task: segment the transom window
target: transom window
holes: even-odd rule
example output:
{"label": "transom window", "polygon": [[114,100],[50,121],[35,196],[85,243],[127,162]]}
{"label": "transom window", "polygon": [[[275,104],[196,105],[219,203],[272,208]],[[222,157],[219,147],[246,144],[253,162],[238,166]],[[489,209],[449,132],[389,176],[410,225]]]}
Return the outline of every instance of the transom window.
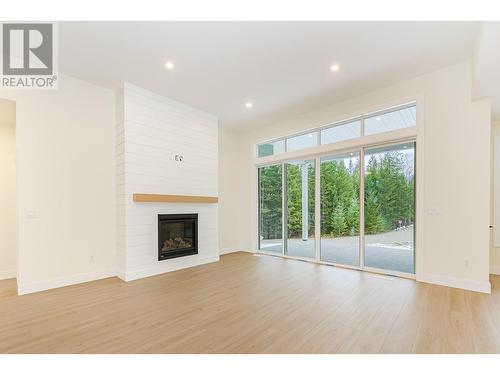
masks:
{"label": "transom window", "polygon": [[295,151],[333,143],[375,134],[393,131],[416,126],[416,103],[412,102],[401,106],[391,108],[373,113],[367,113],[359,117],[330,124],[305,132],[297,134],[293,134],[282,138],[269,141],[258,144],[257,149],[257,154],[258,158],[275,155],[286,152]]}

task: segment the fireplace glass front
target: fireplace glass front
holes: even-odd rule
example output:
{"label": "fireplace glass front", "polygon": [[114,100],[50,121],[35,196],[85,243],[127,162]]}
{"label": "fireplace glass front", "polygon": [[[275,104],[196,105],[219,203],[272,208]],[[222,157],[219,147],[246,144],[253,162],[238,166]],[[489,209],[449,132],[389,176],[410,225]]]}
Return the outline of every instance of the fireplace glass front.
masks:
{"label": "fireplace glass front", "polygon": [[162,214],[158,216],[158,261],[173,258],[198,254],[197,232],[198,226],[198,214]]}

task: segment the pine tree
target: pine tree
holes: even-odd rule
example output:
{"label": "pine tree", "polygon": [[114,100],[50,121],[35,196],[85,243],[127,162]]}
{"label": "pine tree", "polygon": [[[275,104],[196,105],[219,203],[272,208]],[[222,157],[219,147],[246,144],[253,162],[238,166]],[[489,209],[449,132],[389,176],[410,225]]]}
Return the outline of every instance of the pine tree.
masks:
{"label": "pine tree", "polygon": [[384,230],[385,225],[384,220],[381,214],[379,205],[377,199],[373,193],[370,192],[364,196],[366,196],[365,201],[365,233],[374,234]]}
{"label": "pine tree", "polygon": [[347,229],[348,229],[346,234],[351,235],[358,235],[359,233],[359,216],[360,212],[359,207],[359,202],[356,196],[351,199],[351,202],[347,211],[346,219]]}
{"label": "pine tree", "polygon": [[264,167],[259,169],[260,191],[259,190],[260,202],[260,235],[264,237],[264,239],[274,239],[282,237],[282,170],[281,165],[273,165],[275,166]]}
{"label": "pine tree", "polygon": [[286,164],[287,188],[287,224],[288,236],[292,238],[300,236],[302,228],[302,198],[301,175],[300,166],[292,164]]}
{"label": "pine tree", "polygon": [[339,237],[345,234],[346,232],[347,227],[344,209],[341,203],[334,210],[332,217],[331,223],[332,227],[332,235],[335,237]]}
{"label": "pine tree", "polygon": [[[377,233],[413,223],[414,213],[414,190],[413,159],[403,152],[396,151],[371,154],[366,162],[364,195],[365,223],[365,233]],[[348,157],[343,159],[325,160],[321,162],[321,227],[322,235],[354,235],[359,233],[360,171],[358,159]],[[266,238],[281,238],[282,222],[282,172],[281,165],[259,168],[260,187],[260,222],[261,234]],[[301,166],[289,162],[286,166],[287,196],[287,214],[286,223],[290,237],[302,236],[302,179]],[[308,167],[308,196],[309,236],[314,234],[314,194],[315,177],[314,169],[310,163]]]}

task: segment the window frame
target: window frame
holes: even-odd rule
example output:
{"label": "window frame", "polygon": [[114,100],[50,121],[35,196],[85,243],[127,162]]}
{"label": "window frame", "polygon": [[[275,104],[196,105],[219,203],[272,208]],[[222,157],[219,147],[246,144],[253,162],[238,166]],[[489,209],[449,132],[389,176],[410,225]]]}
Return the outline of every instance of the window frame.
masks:
{"label": "window frame", "polygon": [[[314,258],[299,257],[287,254],[287,234],[286,181],[285,166],[287,162],[296,161],[297,157],[293,156],[285,157],[278,161],[255,163],[254,167],[258,177],[259,168],[275,165],[282,165],[282,253],[271,252],[260,249],[260,228],[257,226],[257,246],[256,253],[290,259],[306,261],[312,263],[321,264],[356,270],[418,280],[417,260],[418,252],[422,251],[418,241],[419,222],[421,214],[417,208],[418,190],[417,182],[419,178],[417,173],[423,173],[418,169],[417,148],[419,143],[417,134],[401,138],[392,138],[381,141],[362,143],[353,147],[307,154],[298,158],[307,158],[314,160],[315,176],[315,227]],[[365,151],[374,148],[385,146],[395,145],[414,142],[414,156],[415,190],[414,197],[415,217],[413,258],[413,273],[408,273],[392,270],[375,268],[366,266],[364,249],[365,245],[364,220],[365,216],[364,197],[364,173],[360,173],[360,219],[359,266],[321,260],[321,182],[321,175],[320,166],[322,157],[337,154],[357,152],[360,159],[360,171],[365,169]],[[260,217],[260,205],[257,207],[257,221]],[[259,179],[257,176],[256,187],[258,193],[259,189]],[[257,193],[257,202],[260,197]]]}
{"label": "window frame", "polygon": [[[337,121],[302,131],[258,142],[254,145],[255,151],[254,155],[258,160],[285,154],[289,152],[303,151],[308,149],[312,150],[317,147],[335,144],[348,141],[357,140],[372,136],[390,134],[390,133],[407,129],[412,129],[417,127],[418,117],[418,108],[416,99],[402,104],[400,104],[384,108],[384,109],[367,112],[357,116],[353,116],[343,120]],[[381,116],[385,114],[402,110],[414,107],[417,116],[417,120],[414,126],[391,130],[375,133],[368,135],[365,134],[365,119],[377,116]],[[360,136],[335,142],[326,143],[322,143],[321,135],[321,131],[348,124],[356,121],[360,121]],[[316,145],[313,146],[291,151],[288,150],[288,140],[302,135],[316,133]],[[260,145],[273,142],[284,141],[284,150],[282,153],[259,157],[258,150]]]}

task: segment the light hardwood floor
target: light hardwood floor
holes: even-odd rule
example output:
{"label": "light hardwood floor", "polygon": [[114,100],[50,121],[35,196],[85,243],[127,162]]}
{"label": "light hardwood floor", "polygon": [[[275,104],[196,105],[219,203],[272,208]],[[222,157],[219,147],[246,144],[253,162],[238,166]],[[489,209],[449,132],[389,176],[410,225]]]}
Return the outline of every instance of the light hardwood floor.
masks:
{"label": "light hardwood floor", "polygon": [[0,352],[5,353],[476,353],[500,353],[500,276],[491,276],[493,294],[488,295],[351,270],[266,256],[255,256],[245,253],[224,255],[219,262],[126,283],[113,278],[22,296],[15,296],[15,280],[0,281]]}

